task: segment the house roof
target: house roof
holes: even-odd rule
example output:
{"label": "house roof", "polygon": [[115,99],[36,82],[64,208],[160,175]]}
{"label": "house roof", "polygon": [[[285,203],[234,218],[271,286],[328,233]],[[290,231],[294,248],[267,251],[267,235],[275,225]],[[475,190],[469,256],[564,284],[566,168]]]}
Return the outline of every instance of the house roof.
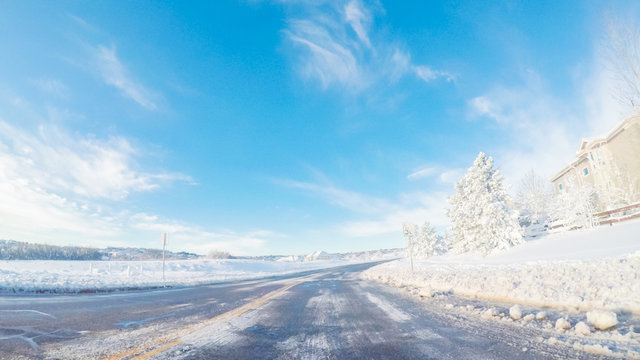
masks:
{"label": "house roof", "polygon": [[551,183],[555,181],[584,160],[588,151],[596,145],[609,142],[614,137],[624,130],[628,125],[635,121],[640,121],[640,115],[635,115],[625,119],[606,135],[595,137],[589,137],[581,139],[580,145],[576,154],[576,159],[560,171],[550,178]]}

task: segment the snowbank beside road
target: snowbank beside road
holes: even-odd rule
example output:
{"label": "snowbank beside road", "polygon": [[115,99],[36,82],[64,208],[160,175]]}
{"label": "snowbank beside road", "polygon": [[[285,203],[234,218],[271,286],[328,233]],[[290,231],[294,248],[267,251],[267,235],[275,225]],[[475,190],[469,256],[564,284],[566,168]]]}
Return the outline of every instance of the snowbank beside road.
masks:
{"label": "snowbank beside road", "polygon": [[37,260],[27,261],[12,260],[10,261],[0,261],[0,292],[89,292],[159,287],[164,284],[171,286],[181,286],[202,284],[223,281],[249,279],[345,265],[350,262],[339,261],[287,262],[248,260],[181,260],[167,261],[165,274],[166,284],[162,280],[162,261],[41,261]]}
{"label": "snowbank beside road", "polygon": [[366,271],[364,277],[397,286],[418,288],[422,296],[440,292],[450,292],[461,296],[563,310],[584,312],[596,309],[601,310],[627,311],[640,315],[640,231],[640,221],[608,227],[602,227],[592,230],[550,235],[513,248],[502,253],[484,258],[475,256],[441,256],[415,262],[415,272],[411,273],[410,262],[405,259],[377,266]]}

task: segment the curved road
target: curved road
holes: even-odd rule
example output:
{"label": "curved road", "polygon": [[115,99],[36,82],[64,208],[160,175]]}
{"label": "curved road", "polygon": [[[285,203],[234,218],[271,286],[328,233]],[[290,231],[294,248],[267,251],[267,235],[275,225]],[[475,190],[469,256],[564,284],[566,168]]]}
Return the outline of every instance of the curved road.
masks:
{"label": "curved road", "polygon": [[171,359],[417,359],[498,359],[599,358],[564,347],[553,347],[534,340],[540,335],[533,330],[477,319],[469,319],[411,297],[397,290],[358,277],[359,272],[375,264],[358,264],[265,279],[185,288],[96,295],[42,296],[0,296],[0,359],[144,359],[148,358]]}

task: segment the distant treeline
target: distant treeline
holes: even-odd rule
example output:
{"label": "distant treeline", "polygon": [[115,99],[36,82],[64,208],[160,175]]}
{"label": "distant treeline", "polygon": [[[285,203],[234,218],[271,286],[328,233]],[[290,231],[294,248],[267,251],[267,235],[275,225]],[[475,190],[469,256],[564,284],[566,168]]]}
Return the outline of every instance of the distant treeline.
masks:
{"label": "distant treeline", "polygon": [[82,247],[68,246],[57,246],[42,244],[35,244],[31,243],[7,240],[0,240],[0,260],[101,260],[104,254],[99,249]]}
{"label": "distant treeline", "polygon": [[[0,240],[0,260],[153,260],[162,258],[162,250],[154,249],[132,248],[113,248],[101,249],[85,247],[67,246],[60,246],[30,243],[10,240]],[[200,255],[184,252],[180,252],[176,253],[168,251],[165,253],[166,259],[189,259],[198,258]]]}

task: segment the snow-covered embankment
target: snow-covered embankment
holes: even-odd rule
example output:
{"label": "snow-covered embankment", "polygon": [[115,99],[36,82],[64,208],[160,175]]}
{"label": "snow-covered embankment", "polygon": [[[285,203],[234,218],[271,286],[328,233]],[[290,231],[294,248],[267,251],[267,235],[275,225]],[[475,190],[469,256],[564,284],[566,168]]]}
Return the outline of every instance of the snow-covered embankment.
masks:
{"label": "snow-covered embankment", "polygon": [[363,273],[363,277],[396,286],[418,288],[423,296],[438,292],[449,292],[460,296],[569,311],[612,310],[640,314],[640,221],[591,230],[550,235],[485,258],[467,255],[448,255],[415,261],[413,274],[407,259],[386,263],[372,268]]}

